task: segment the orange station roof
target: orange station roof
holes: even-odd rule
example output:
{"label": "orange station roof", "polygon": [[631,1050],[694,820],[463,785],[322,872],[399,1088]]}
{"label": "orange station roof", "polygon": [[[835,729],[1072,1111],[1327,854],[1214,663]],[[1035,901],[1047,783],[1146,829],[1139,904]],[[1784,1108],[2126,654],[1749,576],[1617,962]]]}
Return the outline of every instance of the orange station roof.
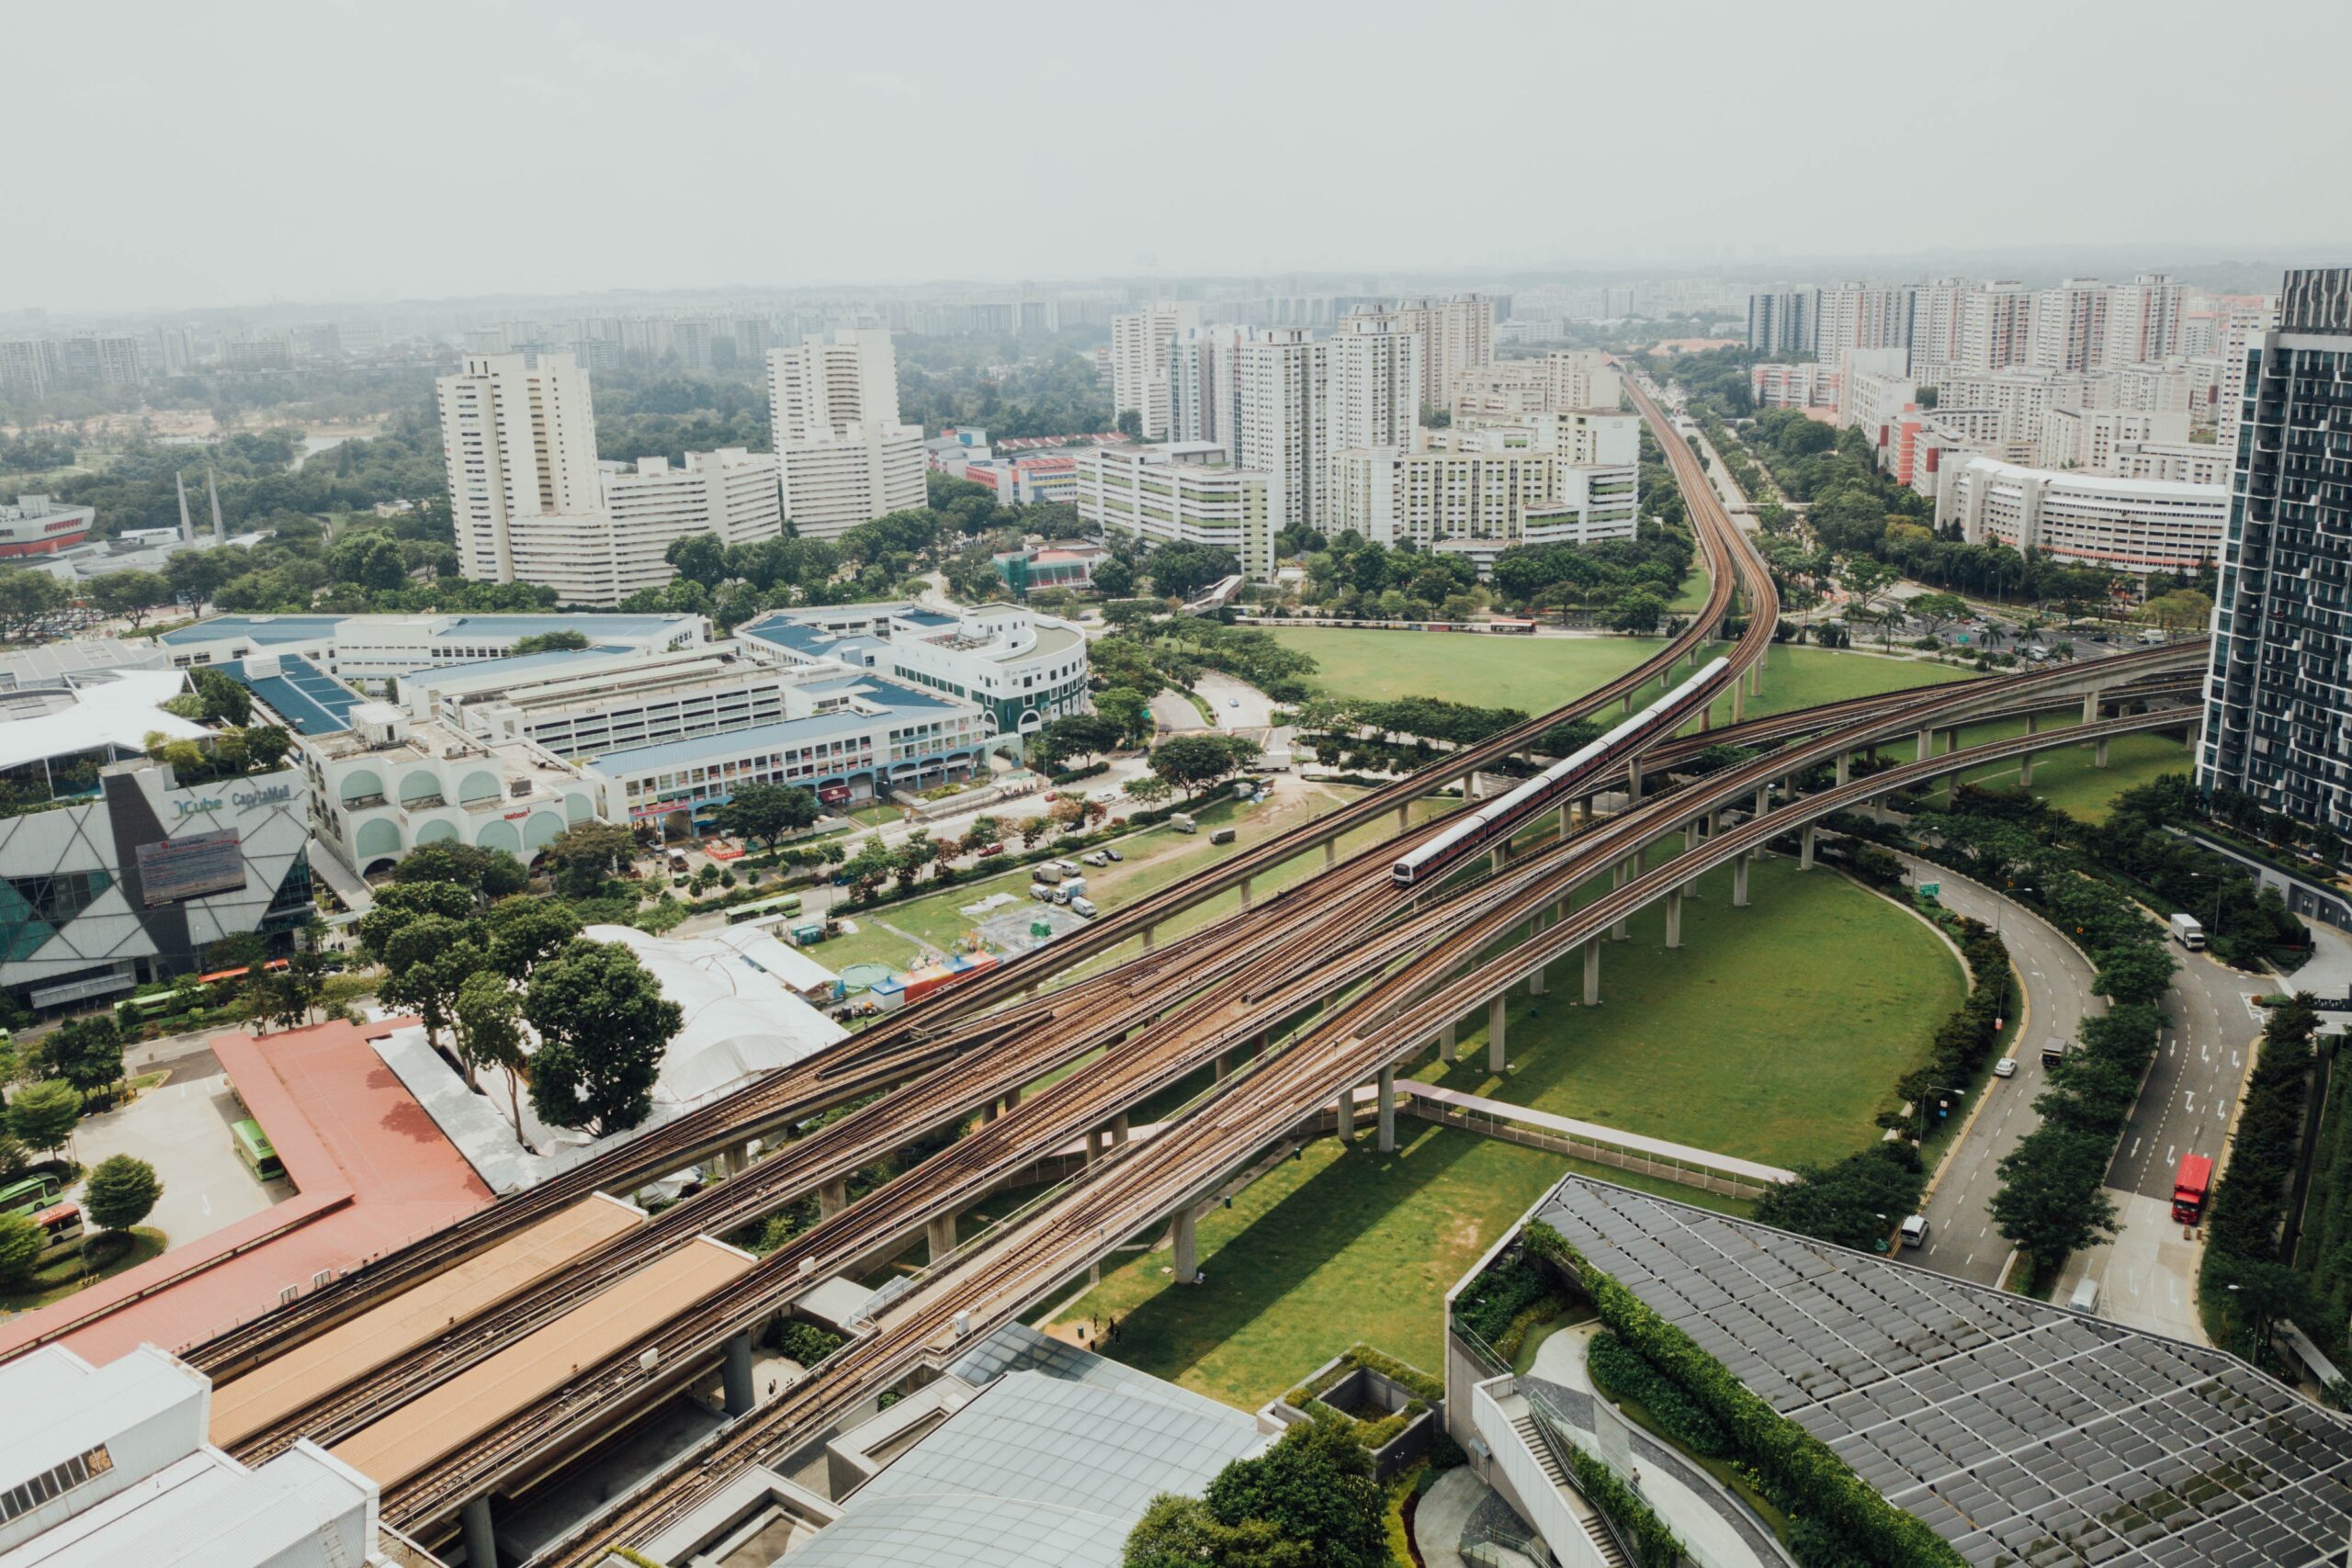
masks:
{"label": "orange station roof", "polygon": [[494,1247],[226,1383],[216,1386],[211,1403],[210,1437],[217,1445],[229,1447],[526,1289],[615,1237],[642,1224],[647,1215],[633,1205],[600,1193],[549,1216]]}
{"label": "orange station roof", "polygon": [[48,1306],[0,1325],[0,1359],[41,1343],[62,1340],[94,1365],[107,1363],[147,1342],[176,1353],[274,1308],[288,1285],[307,1290],[315,1273],[356,1268],[490,1204],[493,1195],[368,1043],[415,1021],[403,1018],[360,1025],[339,1021],[254,1038],[239,1031],[212,1036],[209,1045],[254,1118],[261,1123],[298,1191],[296,1196]]}
{"label": "orange station roof", "polygon": [[407,1404],[334,1447],[332,1454],[387,1488],[394,1487],[487,1432],[581,1371],[623,1348],[650,1330],[693,1307],[754,1267],[752,1255],[707,1237],[698,1237],[607,1288],[570,1313]]}

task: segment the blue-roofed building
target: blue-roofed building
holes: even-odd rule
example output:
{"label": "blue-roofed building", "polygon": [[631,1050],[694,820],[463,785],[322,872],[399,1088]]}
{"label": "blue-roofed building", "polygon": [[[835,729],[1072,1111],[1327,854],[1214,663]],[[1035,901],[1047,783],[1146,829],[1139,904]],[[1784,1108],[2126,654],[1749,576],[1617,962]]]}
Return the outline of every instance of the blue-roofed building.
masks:
{"label": "blue-roofed building", "polygon": [[525,638],[560,632],[578,633],[594,645],[652,653],[698,645],[707,640],[706,622],[697,615],[560,614],[292,615],[218,615],[160,634],[158,639],[175,667],[219,666],[266,653],[294,655],[343,682],[368,685],[414,673],[505,658]]}
{"label": "blue-roofed building", "polygon": [[1015,604],[991,604],[959,612],[899,602],[799,608],[774,612],[737,628],[737,637],[785,664],[836,660],[982,706],[995,733],[1012,736],[1030,734],[1056,717],[1088,711],[1085,636],[1075,624]]}
{"label": "blue-roofed building", "polygon": [[258,654],[249,660],[230,661],[215,667],[245,687],[298,734],[311,736],[339,733],[350,728],[350,711],[363,700],[360,694],[299,655]]}
{"label": "blue-roofed building", "polygon": [[652,821],[699,831],[741,784],[772,783],[808,788],[830,808],[849,809],[899,790],[914,793],[966,780],[984,771],[992,739],[983,711],[968,702],[841,665],[820,663],[769,671],[769,685],[712,683],[741,711],[756,697],[781,709],[765,722],[702,729],[650,744],[614,747],[596,752],[587,771],[602,785],[601,813],[611,820]]}

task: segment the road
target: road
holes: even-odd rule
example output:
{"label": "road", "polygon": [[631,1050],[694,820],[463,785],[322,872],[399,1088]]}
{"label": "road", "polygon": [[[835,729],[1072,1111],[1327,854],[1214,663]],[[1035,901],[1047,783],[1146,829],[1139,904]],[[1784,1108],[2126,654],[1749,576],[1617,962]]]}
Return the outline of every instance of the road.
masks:
{"label": "road", "polygon": [[2072,1039],[2083,1017],[2105,1008],[2091,992],[2095,969],[2052,926],[2021,906],[1941,867],[1914,861],[1913,870],[1940,886],[1939,901],[1955,912],[1998,927],[2022,986],[2024,1003],[2017,1045],[2018,1067],[2014,1077],[1987,1079],[1984,1102],[1947,1153],[1923,1209],[1930,1225],[1928,1246],[1906,1252],[1905,1260],[1972,1282],[1997,1285],[2011,1249],[1993,1226],[1988,1206],[1998,1186],[1997,1163],[2040,1122],[2031,1106],[2044,1085],[2040,1046],[2046,1038]]}

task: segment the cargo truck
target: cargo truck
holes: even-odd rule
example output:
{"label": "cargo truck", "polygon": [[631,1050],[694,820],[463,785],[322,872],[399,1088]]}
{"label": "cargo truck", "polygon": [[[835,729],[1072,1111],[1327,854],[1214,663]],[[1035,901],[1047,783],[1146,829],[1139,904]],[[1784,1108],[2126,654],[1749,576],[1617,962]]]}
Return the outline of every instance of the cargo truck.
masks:
{"label": "cargo truck", "polygon": [[2211,1182],[2213,1163],[2210,1157],[2189,1153],[2182,1157],[2177,1176],[2173,1202],[2173,1216],[2177,1223],[2192,1225],[2199,1223]]}
{"label": "cargo truck", "polygon": [[2169,917],[2170,934],[2176,942],[2188,951],[2202,951],[2207,945],[2206,932],[2200,922],[2192,916],[2186,913],[2176,912]]}

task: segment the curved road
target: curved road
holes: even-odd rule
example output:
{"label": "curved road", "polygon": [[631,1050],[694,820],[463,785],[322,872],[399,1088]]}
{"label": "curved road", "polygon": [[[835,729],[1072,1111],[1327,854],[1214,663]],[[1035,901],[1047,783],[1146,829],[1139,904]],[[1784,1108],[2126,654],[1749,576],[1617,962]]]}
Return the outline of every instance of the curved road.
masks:
{"label": "curved road", "polygon": [[1939,884],[1939,902],[1956,913],[1998,927],[2023,989],[2021,1025],[2014,1050],[2019,1064],[2014,1077],[1987,1079],[1982,1106],[1956,1105],[1951,1114],[1973,1117],[1942,1161],[1922,1210],[1929,1224],[1928,1245],[1905,1252],[1904,1259],[1976,1284],[1997,1285],[2012,1248],[1993,1225],[1988,1206],[1998,1187],[1997,1164],[2040,1121],[2031,1105],[2043,1088],[2042,1042],[2073,1039],[2081,1019],[2106,1007],[2090,990],[2096,975],[2090,963],[2049,923],[2021,906],[1942,867],[1904,857],[1917,877]]}

